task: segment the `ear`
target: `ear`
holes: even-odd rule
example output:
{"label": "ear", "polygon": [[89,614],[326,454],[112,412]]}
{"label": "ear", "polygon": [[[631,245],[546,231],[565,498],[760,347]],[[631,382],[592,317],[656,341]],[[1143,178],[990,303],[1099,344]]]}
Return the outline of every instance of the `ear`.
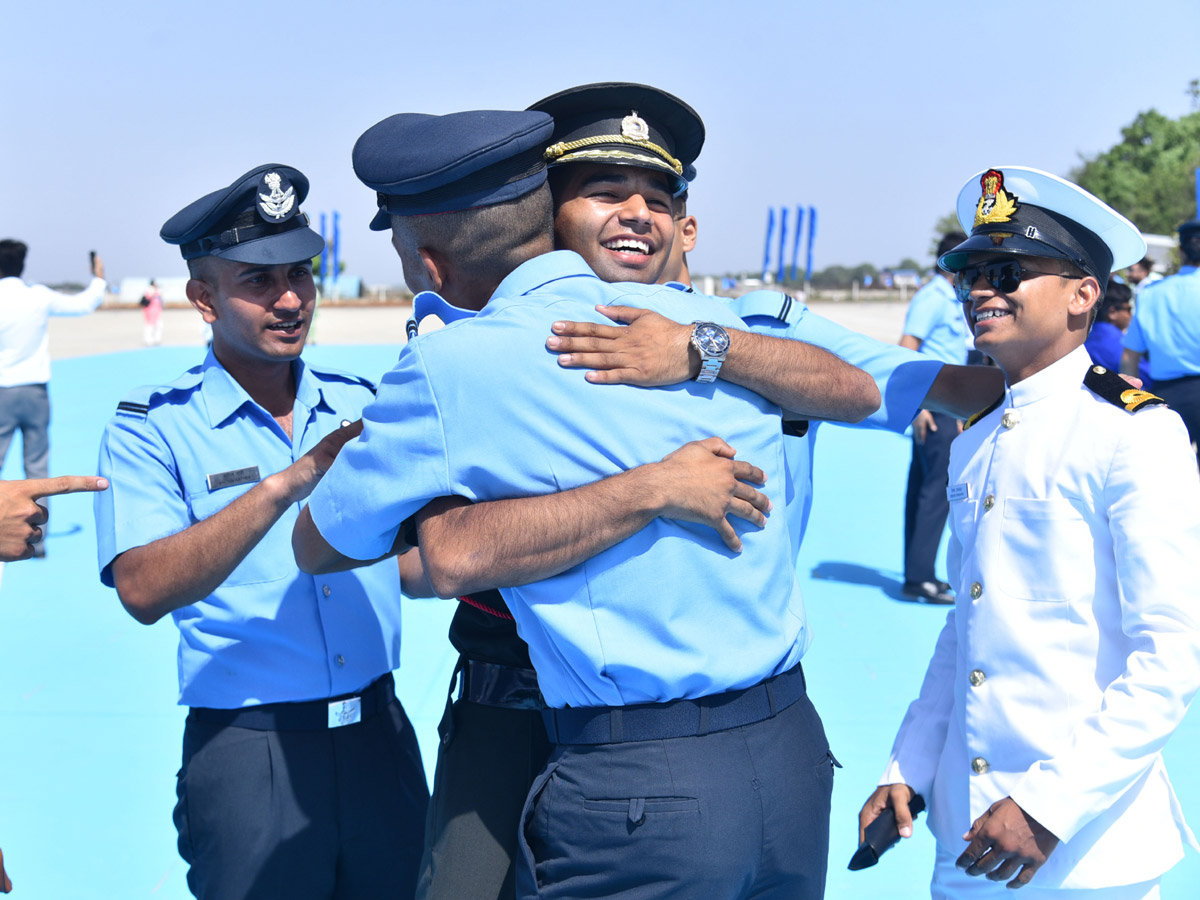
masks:
{"label": "ear", "polygon": [[419,247],[417,251],[432,286],[433,291],[441,293],[449,278],[451,270],[445,257],[437,250],[425,247]]}
{"label": "ear", "polygon": [[1085,276],[1079,283],[1068,304],[1068,311],[1070,315],[1087,315],[1101,300],[1101,290],[1098,280],[1091,276]]}
{"label": "ear", "polygon": [[215,303],[215,293],[212,286],[206,281],[192,277],[188,282],[185,289],[188,300],[201,315],[204,321],[210,325],[218,319]]}
{"label": "ear", "polygon": [[687,215],[677,222],[676,227],[677,234],[682,241],[683,252],[687,253],[693,251],[696,245],[698,234],[698,224],[695,216]]}

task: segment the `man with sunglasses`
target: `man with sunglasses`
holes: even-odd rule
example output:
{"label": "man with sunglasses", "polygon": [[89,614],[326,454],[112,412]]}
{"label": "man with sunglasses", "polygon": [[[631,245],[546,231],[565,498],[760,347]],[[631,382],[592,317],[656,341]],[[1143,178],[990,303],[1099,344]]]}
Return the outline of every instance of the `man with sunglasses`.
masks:
{"label": "man with sunglasses", "polygon": [[890,806],[903,836],[913,833],[909,803],[917,793],[926,797],[938,849],[931,892],[935,898],[1000,897],[1004,888],[1033,883],[1025,897],[1158,898],[1158,880],[1182,855],[1184,842],[1197,846],[1171,789],[1160,754],[1200,684],[1200,618],[1195,610],[1193,562],[1200,549],[1200,490],[1182,422],[1159,400],[1091,362],[1083,345],[1110,272],[1143,257],[1146,244],[1132,224],[1094,197],[1053,175],[1021,167],[1002,167],[976,175],[959,194],[958,215],[971,237],[938,260],[951,273],[978,348],[996,360],[1008,384],[1002,399],[974,418],[952,447],[948,489],[952,530],[949,563],[957,594],[920,691],[899,729],[884,776],[860,813],[860,831]]}

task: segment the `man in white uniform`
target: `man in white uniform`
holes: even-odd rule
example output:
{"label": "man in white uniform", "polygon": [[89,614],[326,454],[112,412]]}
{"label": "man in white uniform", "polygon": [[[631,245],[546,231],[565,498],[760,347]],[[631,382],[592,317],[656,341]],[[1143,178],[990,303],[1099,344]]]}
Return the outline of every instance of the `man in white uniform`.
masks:
{"label": "man in white uniform", "polygon": [[952,273],[978,348],[994,358],[1006,376],[1006,395],[977,417],[952,447],[948,489],[952,535],[949,564],[958,597],[937,645],[918,699],[908,708],[882,779],[860,814],[860,829],[891,806],[903,836],[911,835],[910,799],[924,794],[938,847],[932,889],[934,898],[998,897],[1033,880],[1024,897],[1157,898],[1159,878],[1181,858],[1185,842],[1196,847],[1164,769],[1161,752],[1200,684],[1200,615],[1196,602],[1194,561],[1200,553],[1200,486],[1181,419],[1159,400],[1091,362],[1082,346],[1110,273],[1144,257],[1146,245],[1133,225],[1094,197],[1055,176],[1023,167],[1002,167],[977,174],[959,194],[958,215],[971,237],[938,260]]}

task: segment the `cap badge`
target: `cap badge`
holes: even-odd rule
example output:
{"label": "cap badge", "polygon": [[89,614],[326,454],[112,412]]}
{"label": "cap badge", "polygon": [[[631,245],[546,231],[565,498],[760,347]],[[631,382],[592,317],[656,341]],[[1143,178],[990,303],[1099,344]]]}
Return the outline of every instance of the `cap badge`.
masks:
{"label": "cap badge", "polygon": [[1017,210],[1017,197],[1008,193],[1004,188],[1003,175],[999,170],[990,169],[980,178],[982,193],[976,211],[973,228],[986,223],[1008,223]]}
{"label": "cap badge", "polygon": [[[289,183],[285,184],[284,177],[276,172],[269,172],[264,175],[259,188],[259,208],[264,218],[278,222],[288,219],[294,210],[295,202],[294,187]],[[270,193],[263,193],[264,189]]]}
{"label": "cap badge", "polygon": [[639,117],[636,110],[632,110],[630,115],[623,118],[621,128],[622,137],[629,139],[643,141],[649,140],[649,129],[647,123],[643,119]]}

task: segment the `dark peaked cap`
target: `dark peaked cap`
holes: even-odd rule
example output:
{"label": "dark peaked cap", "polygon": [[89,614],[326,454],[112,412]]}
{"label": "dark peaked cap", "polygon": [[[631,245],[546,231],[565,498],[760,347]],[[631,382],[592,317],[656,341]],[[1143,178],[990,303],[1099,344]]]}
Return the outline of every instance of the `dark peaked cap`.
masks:
{"label": "dark peaked cap", "polygon": [[597,83],[570,88],[540,100],[528,108],[549,113],[556,120],[552,142],[545,152],[551,166],[576,162],[609,165],[632,165],[666,172],[671,177],[674,194],[678,194],[687,188],[687,173],[703,148],[705,133],[703,122],[690,106],[671,94],[650,86],[633,83]]}
{"label": "dark peaked cap", "polygon": [[286,264],[311,259],[322,251],[325,241],[308,226],[308,217],[299,210],[309,191],[309,180],[298,170],[285,165],[271,164],[257,167],[239,178],[227,187],[208,194],[190,204],[170,218],[161,228],[160,237],[169,244],[179,245],[184,260],[212,256],[252,264]]}
{"label": "dark peaked cap", "polygon": [[355,144],[352,157],[355,174],[366,185],[376,191],[379,209],[370,226],[373,231],[389,228],[389,215],[412,216],[450,212],[503,203],[531,192],[546,182],[546,164],[542,152],[554,126],[549,116],[538,112],[485,110],[461,112],[441,116],[412,113],[392,115],[368,129]]}

